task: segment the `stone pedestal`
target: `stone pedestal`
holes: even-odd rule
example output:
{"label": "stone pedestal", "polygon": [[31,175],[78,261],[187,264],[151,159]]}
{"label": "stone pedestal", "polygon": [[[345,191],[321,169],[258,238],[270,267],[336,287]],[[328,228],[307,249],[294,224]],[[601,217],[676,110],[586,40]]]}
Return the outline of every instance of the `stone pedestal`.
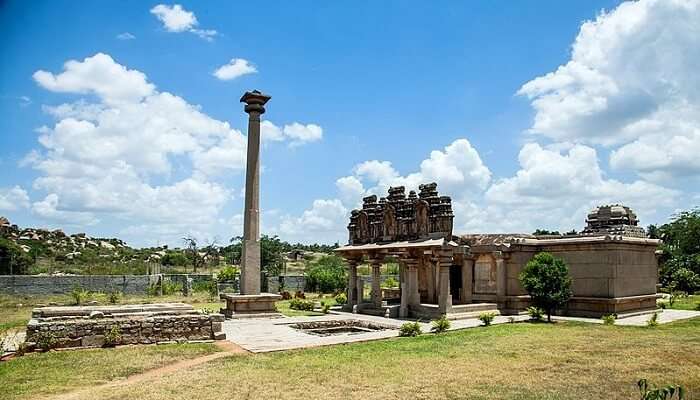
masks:
{"label": "stone pedestal", "polygon": [[230,318],[244,317],[257,314],[270,313],[277,313],[275,302],[282,300],[282,296],[276,294],[266,293],[262,293],[257,295],[251,295],[221,294],[220,299],[226,301],[226,308],[221,310],[221,313]]}

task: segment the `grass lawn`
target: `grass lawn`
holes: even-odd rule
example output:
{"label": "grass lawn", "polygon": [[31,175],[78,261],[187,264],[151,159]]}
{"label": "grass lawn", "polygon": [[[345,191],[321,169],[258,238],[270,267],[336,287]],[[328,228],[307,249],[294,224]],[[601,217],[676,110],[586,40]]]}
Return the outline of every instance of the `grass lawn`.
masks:
{"label": "grass lawn", "polygon": [[[552,324],[517,323],[471,329],[439,335],[429,335],[277,353],[226,358],[137,385],[94,391],[83,398],[120,399],[336,399],[578,399],[638,399],[635,382],[644,376],[656,384],[682,384],[689,391],[687,399],[700,398],[700,318],[652,328],[612,326],[568,322]],[[38,376],[57,373],[37,363],[31,374]],[[18,370],[14,370],[0,378],[16,382]],[[103,369],[101,363],[90,363],[94,368]]]}
{"label": "grass lawn", "polygon": [[700,295],[692,295],[676,300],[671,308],[673,309],[686,310],[700,310]]}
{"label": "grass lawn", "polygon": [[5,400],[33,398],[40,395],[57,393],[127,377],[150,369],[167,365],[176,361],[221,351],[215,344],[173,344],[171,345],[127,346],[110,349],[98,349],[63,351],[53,351],[46,353],[34,353],[5,362],[0,363],[1,398]]}

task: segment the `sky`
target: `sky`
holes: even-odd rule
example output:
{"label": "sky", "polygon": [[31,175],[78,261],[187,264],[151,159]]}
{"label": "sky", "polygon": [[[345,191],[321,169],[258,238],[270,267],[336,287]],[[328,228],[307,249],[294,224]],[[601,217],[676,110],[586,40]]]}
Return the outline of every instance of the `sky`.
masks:
{"label": "sky", "polygon": [[181,245],[183,236],[193,236],[206,243],[224,243],[242,232],[247,117],[239,100],[244,91],[258,89],[272,96],[262,120],[261,231],[291,242],[346,243],[348,214],[369,194],[385,195],[389,186],[403,185],[414,191],[420,183],[437,182],[440,194],[452,196],[456,234],[484,232],[531,232],[537,228],[565,231],[584,228],[587,213],[597,205],[619,203],[632,207],[643,225],[666,223],[673,214],[700,204],[700,0],[593,1],[354,1],[178,2],[116,1],[84,2],[60,1],[0,1],[0,214],[19,225],[122,238],[134,246]]}

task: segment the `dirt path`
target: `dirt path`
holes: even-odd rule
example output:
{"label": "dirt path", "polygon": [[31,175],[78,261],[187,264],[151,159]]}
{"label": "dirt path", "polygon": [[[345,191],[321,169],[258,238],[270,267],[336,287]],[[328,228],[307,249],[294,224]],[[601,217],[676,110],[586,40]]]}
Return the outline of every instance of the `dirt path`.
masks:
{"label": "dirt path", "polygon": [[47,400],[73,400],[82,398],[91,392],[108,388],[116,388],[136,384],[151,379],[160,377],[177,371],[182,369],[186,369],[200,365],[216,359],[227,357],[237,354],[251,354],[246,350],[230,341],[218,341],[214,343],[223,350],[222,351],[204,356],[180,361],[160,367],[145,371],[142,373],[129,376],[125,379],[113,381],[95,386],[77,389],[77,390],[57,395],[50,395],[43,398]]}

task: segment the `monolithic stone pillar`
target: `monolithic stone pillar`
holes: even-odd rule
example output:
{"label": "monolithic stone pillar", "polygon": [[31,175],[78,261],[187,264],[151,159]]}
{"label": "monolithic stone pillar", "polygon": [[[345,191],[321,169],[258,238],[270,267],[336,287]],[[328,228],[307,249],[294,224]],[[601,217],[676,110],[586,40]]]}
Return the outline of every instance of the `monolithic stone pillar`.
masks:
{"label": "monolithic stone pillar", "polygon": [[265,111],[264,106],[271,97],[256,90],[244,94],[240,101],[246,103],[244,110],[249,114],[247,158],[243,240],[242,244],[241,269],[241,294],[248,295],[260,295],[260,272],[261,256],[259,222],[259,172],[260,164],[259,160],[260,138],[260,117]]}
{"label": "monolithic stone pillar", "polygon": [[426,273],[427,283],[426,281],[427,289],[427,293],[428,303],[432,303],[437,300],[436,293],[437,283],[439,279],[436,272],[436,264],[429,258],[428,261],[424,266],[426,269]]}
{"label": "monolithic stone pillar", "polygon": [[357,303],[358,305],[363,303],[364,299],[364,279],[358,276],[357,281],[357,290],[356,288],[357,296]]}
{"label": "monolithic stone pillar", "polygon": [[461,299],[462,303],[466,304],[471,303],[472,299],[473,289],[472,287],[473,283],[473,279],[474,259],[466,256],[463,258],[462,267],[462,288]]}
{"label": "monolithic stone pillar", "polygon": [[371,260],[372,274],[372,302],[375,307],[381,307],[382,303],[381,282],[381,260]]}
{"label": "monolithic stone pillar", "polygon": [[406,263],[408,283],[408,306],[416,306],[420,305],[420,298],[418,282],[418,265],[419,263],[417,259],[407,259]]}
{"label": "monolithic stone pillar", "polygon": [[399,277],[401,298],[399,312],[399,317],[404,318],[408,317],[409,305],[409,287],[408,282],[407,271],[405,262],[399,260]]}
{"label": "monolithic stone pillar", "polygon": [[347,260],[349,268],[348,269],[348,292],[347,296],[348,304],[351,307],[358,304],[357,295],[357,268],[358,262],[355,260]]}
{"label": "monolithic stone pillar", "polygon": [[451,253],[447,252],[441,252],[438,261],[438,267],[440,274],[438,296],[438,306],[440,314],[445,314],[452,311],[452,297],[450,291],[450,268],[453,262]]}
{"label": "monolithic stone pillar", "polygon": [[496,278],[497,294],[500,302],[506,295],[507,276],[506,265],[503,253],[499,251],[495,254],[496,266]]}

